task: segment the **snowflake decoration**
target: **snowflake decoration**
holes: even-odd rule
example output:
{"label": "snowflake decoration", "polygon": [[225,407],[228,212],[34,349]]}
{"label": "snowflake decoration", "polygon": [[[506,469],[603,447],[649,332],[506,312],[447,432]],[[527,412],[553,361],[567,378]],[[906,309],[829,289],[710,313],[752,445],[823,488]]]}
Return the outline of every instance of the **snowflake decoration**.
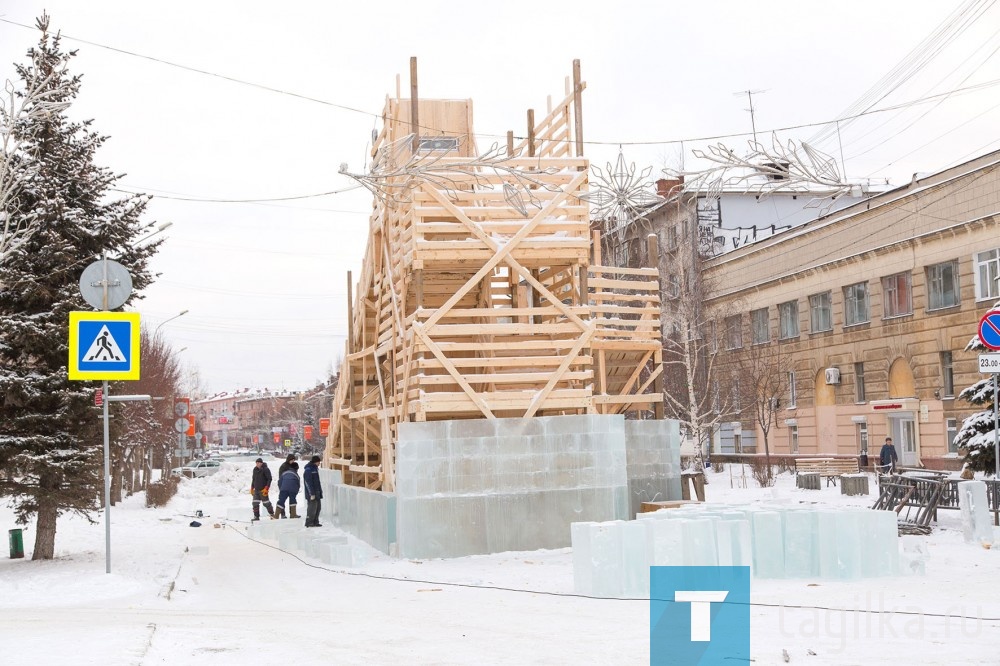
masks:
{"label": "snowflake decoration", "polygon": [[590,166],[596,177],[591,181],[592,191],[582,197],[592,204],[591,217],[603,223],[605,233],[614,236],[620,236],[629,223],[643,217],[646,208],[662,200],[653,193],[655,186],[649,178],[653,167],[647,167],[637,174],[635,163],[626,164],[623,153],[620,151],[615,164],[607,163],[606,172],[595,166]]}

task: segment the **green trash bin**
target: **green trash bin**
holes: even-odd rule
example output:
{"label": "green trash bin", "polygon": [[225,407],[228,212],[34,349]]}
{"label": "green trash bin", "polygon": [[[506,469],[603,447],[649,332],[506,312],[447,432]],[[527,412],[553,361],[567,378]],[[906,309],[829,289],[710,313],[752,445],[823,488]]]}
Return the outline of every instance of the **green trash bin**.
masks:
{"label": "green trash bin", "polygon": [[9,536],[10,558],[12,559],[25,557],[24,556],[22,529],[9,529]]}

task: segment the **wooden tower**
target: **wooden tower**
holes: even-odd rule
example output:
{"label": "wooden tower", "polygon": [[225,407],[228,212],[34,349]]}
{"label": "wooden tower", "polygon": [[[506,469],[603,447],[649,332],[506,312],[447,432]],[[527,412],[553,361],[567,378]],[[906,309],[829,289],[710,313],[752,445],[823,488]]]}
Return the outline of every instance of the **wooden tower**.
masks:
{"label": "wooden tower", "polygon": [[584,86],[575,60],[573,83],[567,80],[566,95],[537,123],[529,110],[527,136],[516,144],[509,132],[506,146],[478,154],[473,134],[472,100],[424,100],[417,97],[415,61],[411,61],[411,98],[387,98],[383,126],[372,147],[373,169],[360,179],[376,193],[364,261],[356,288],[349,273],[348,337],[325,454],[324,465],[343,472],[344,483],[389,491],[394,489],[394,453],[399,422],[595,413],[645,412],[662,419],[660,293],[654,242],[650,244],[652,268],[629,269],[600,266],[600,245],[589,230],[588,161],[583,155],[581,99]]}

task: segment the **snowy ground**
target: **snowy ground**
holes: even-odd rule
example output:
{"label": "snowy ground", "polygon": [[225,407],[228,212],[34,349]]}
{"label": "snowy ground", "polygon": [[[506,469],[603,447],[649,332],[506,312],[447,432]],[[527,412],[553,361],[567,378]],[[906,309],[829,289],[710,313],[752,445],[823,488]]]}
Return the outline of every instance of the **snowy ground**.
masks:
{"label": "snowy ground", "polygon": [[[339,570],[246,538],[246,523],[223,520],[229,507],[249,506],[249,462],[227,463],[216,476],[184,481],[168,508],[145,509],[141,495],[112,508],[112,574],[105,574],[104,526],[73,517],[60,518],[54,561],[32,562],[33,526],[25,531],[25,560],[0,559],[0,664],[265,664],[648,664],[648,604],[644,601],[591,599],[574,596],[570,549],[424,561],[394,560],[373,551],[367,564],[357,569]],[[783,649],[793,664],[1000,664],[1000,581],[1000,551],[963,542],[958,513],[946,510],[932,536],[903,538],[904,548],[926,547],[926,574],[850,582],[797,580],[753,581],[752,650],[755,664],[784,664]],[[875,496],[847,498],[831,485],[817,492],[796,490],[791,476],[783,475],[774,489],[760,490],[748,476],[745,489],[729,468],[709,475],[708,499],[746,504],[758,500],[870,505]],[[15,527],[10,509],[0,505],[0,528]],[[202,527],[189,527],[197,509],[205,513]]]}

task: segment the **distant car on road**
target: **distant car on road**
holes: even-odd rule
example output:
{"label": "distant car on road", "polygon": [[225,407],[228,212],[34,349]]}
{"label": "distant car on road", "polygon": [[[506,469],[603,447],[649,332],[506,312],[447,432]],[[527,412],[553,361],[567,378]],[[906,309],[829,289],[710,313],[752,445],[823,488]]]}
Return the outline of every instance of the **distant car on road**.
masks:
{"label": "distant car on road", "polygon": [[176,476],[181,476],[189,478],[198,478],[208,476],[217,473],[220,469],[221,464],[220,460],[211,459],[207,460],[201,460],[193,461],[182,467],[175,468],[171,470],[171,475]]}

